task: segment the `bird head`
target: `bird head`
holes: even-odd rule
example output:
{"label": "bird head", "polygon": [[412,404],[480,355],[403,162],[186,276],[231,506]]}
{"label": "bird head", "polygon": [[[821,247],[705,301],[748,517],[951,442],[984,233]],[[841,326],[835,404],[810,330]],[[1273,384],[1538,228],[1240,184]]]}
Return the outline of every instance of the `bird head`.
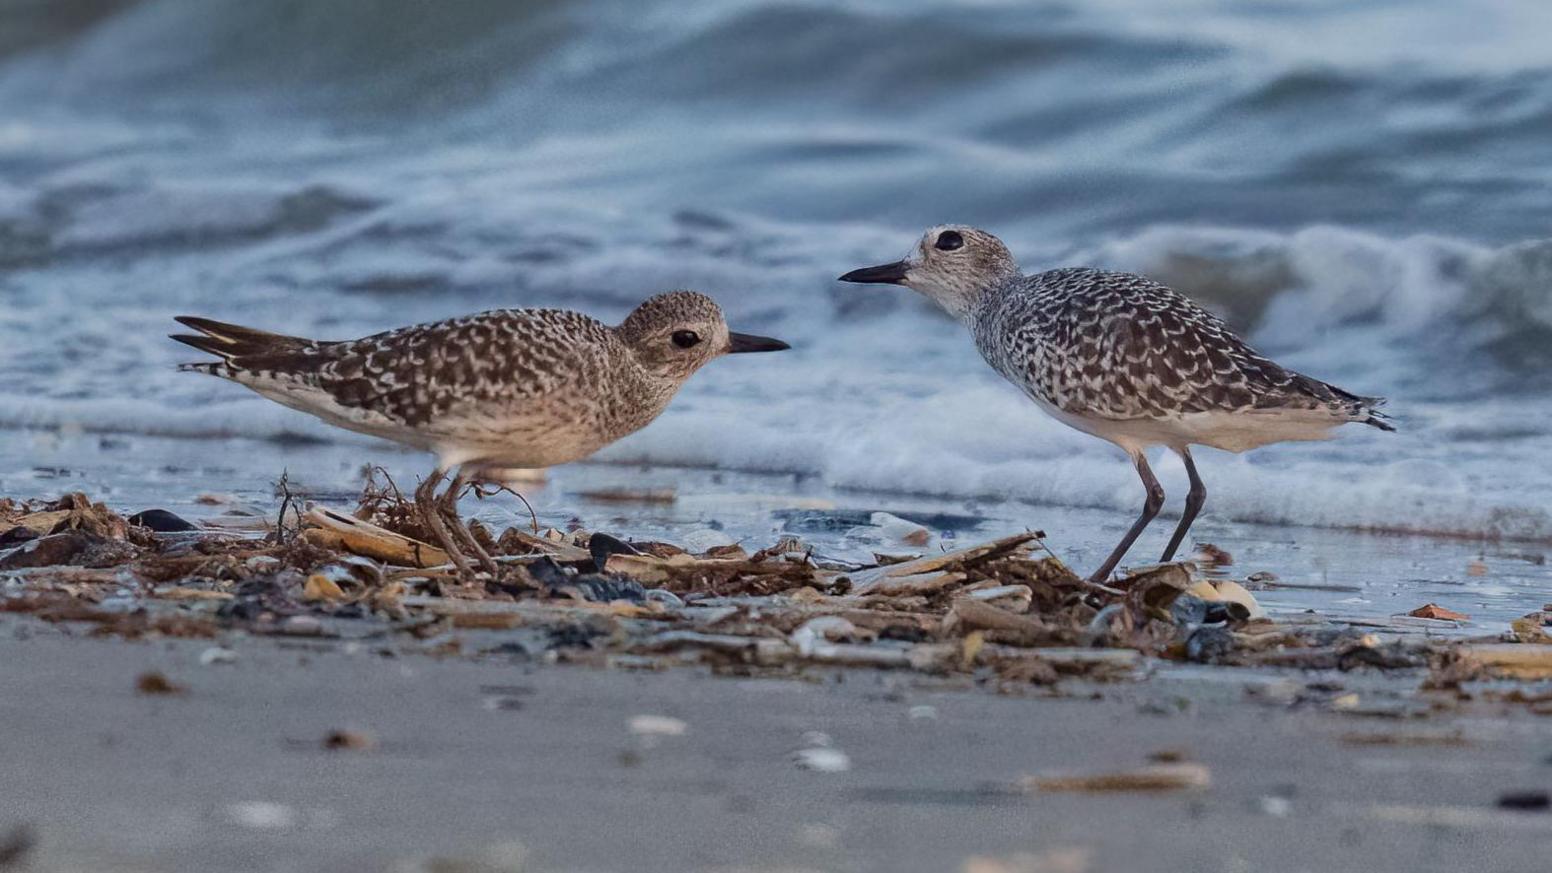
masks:
{"label": "bird head", "polygon": [[840,281],[856,283],[879,283],[903,285],[924,295],[956,317],[964,317],[984,291],[1020,274],[1018,266],[1005,244],[993,235],[977,228],[961,225],[942,225],[928,230],[908,257],[896,262],[853,270],[840,277]]}
{"label": "bird head", "polygon": [[708,296],[690,291],[674,291],[653,296],[638,306],[618,328],[619,335],[645,369],[666,381],[682,382],[709,361],[726,354],[788,350],[788,344],[776,339],[730,331],[720,306]]}

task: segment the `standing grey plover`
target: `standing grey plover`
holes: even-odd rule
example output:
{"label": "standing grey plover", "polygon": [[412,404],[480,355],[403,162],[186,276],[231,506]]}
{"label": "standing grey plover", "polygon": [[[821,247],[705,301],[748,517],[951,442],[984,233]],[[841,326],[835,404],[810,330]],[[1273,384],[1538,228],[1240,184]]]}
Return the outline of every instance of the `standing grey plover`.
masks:
{"label": "standing grey plover", "polygon": [[[219,376],[244,385],[267,398],[335,425],[435,453],[439,464],[415,492],[423,521],[465,576],[468,568],[459,552],[469,550],[489,570],[494,566],[459,520],[455,504],[467,481],[464,471],[496,466],[543,467],[579,460],[648,424],[660,414],[684,382],[704,364],[725,354],[784,350],[790,347],[777,339],[730,332],[719,307],[709,296],[678,290],[648,298],[617,327],[582,314],[559,309],[507,309],[398,329],[350,341],[316,341],[188,316],[175,319],[203,335],[173,335],[173,339],[223,358],[219,362],[184,364],[179,369]],[[437,498],[435,490],[451,469],[459,468],[445,494]]]}
{"label": "standing grey plover", "polygon": [[1147,464],[1145,449],[1162,445],[1180,455],[1191,482],[1183,513],[1160,561],[1171,561],[1206,498],[1190,452],[1193,443],[1238,452],[1281,441],[1324,439],[1337,425],[1356,421],[1388,431],[1395,430],[1379,410],[1384,398],[1359,396],[1285,368],[1258,354],[1216,317],[1172,289],[1138,275],[1085,268],[1062,268],[1025,277],[1003,242],[985,231],[958,225],[929,229],[908,259],[850,272],[839,278],[847,282],[900,284],[924,294],[969,327],[979,351],[991,366],[1062,423],[1114,443],[1129,455],[1148,492],[1141,515],[1089,581],[1103,583],[1163,504],[1164,492]]}

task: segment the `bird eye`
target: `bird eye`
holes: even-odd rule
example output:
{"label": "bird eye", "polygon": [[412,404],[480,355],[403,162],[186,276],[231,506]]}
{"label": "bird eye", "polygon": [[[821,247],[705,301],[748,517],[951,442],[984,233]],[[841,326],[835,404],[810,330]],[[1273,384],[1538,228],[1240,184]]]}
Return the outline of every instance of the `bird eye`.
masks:
{"label": "bird eye", "polygon": [[689,330],[680,330],[674,332],[671,337],[673,344],[680,348],[685,349],[691,348],[699,343],[702,340],[696,332]]}
{"label": "bird eye", "polygon": [[935,244],[935,248],[945,251],[950,251],[960,249],[964,244],[963,236],[959,232],[951,230],[945,230],[937,238]]}

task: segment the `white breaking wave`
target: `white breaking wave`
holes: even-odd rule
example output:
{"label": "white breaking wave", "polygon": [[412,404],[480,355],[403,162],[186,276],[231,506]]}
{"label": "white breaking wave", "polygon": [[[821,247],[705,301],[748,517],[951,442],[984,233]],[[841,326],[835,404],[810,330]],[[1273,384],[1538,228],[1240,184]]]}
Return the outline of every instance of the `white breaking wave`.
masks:
{"label": "white breaking wave", "polygon": [[[1214,513],[1234,520],[1541,539],[1552,537],[1552,472],[1542,461],[1552,449],[1552,407],[1546,400],[1442,390],[1438,381],[1457,376],[1422,367],[1407,348],[1446,320],[1484,319],[1489,332],[1509,331],[1512,323],[1463,291],[1521,248],[1492,251],[1460,243],[1403,241],[1390,246],[1372,237],[1323,228],[1285,236],[1162,228],[1096,249],[1094,261],[1162,273],[1212,252],[1216,270],[1232,277],[1269,258],[1306,268],[1278,267],[1279,289],[1245,282],[1238,304],[1258,306],[1268,328],[1252,335],[1273,341],[1285,361],[1358,392],[1389,394],[1401,433],[1388,434],[1353,425],[1329,442],[1270,447],[1242,457],[1203,449],[1199,457]],[[791,340],[797,348],[781,355],[718,360],[697,375],[658,423],[600,453],[601,461],[713,467],[812,475],[835,487],[959,498],[991,498],[1132,510],[1139,500],[1135,475],[1115,448],[1051,420],[983,365],[963,330],[900,289],[821,288],[758,308],[745,297],[735,311],[772,311],[749,326]],[[185,352],[159,339],[164,322],[147,317],[114,341],[145,356],[132,397],[0,397],[0,426],[67,428],[195,437],[235,436],[368,441],[254,397],[233,385],[169,370]],[[1468,345],[1458,349],[1461,378],[1496,372],[1491,354]],[[1408,258],[1437,265],[1442,251],[1475,266],[1424,292],[1440,271],[1407,264]],[[1157,470],[1175,501],[1185,492],[1184,473],[1171,456]],[[1325,289],[1346,274],[1367,276],[1361,300]],[[351,306],[351,327],[382,320],[374,306]],[[1421,300],[1433,319],[1417,320],[1402,300]],[[639,271],[646,249],[627,255],[624,268]],[[858,313],[836,319],[836,305],[862,306]],[[422,303],[406,307],[406,319],[424,314]],[[748,277],[765,294],[768,280]]]}

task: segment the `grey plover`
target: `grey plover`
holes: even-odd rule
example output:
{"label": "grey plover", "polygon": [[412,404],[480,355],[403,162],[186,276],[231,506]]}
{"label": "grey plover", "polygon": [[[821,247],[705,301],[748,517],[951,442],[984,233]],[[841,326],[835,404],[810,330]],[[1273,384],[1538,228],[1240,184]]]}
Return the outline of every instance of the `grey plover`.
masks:
{"label": "grey plover", "polygon": [[845,273],[842,282],[902,284],[927,296],[969,328],[979,351],[991,366],[1060,422],[1115,444],[1129,455],[1147,491],[1141,515],[1090,580],[1102,584],[1163,505],[1164,492],[1147,464],[1145,449],[1161,445],[1180,455],[1190,480],[1184,511],[1160,561],[1171,561],[1206,499],[1189,447],[1200,444],[1237,453],[1278,441],[1326,439],[1334,427],[1352,421],[1394,431],[1379,409],[1384,398],[1359,396],[1285,368],[1257,353],[1215,316],[1172,289],[1139,275],[1086,268],[1064,268],[1025,276],[1002,241],[980,229],[955,225],[931,228],[906,260]]}
{"label": "grey plover", "polygon": [[[545,467],[582,459],[655,420],[686,380],[707,362],[726,354],[783,350],[790,347],[777,339],[731,332],[718,305],[704,294],[678,290],[648,298],[615,327],[580,313],[556,309],[506,309],[398,329],[348,341],[318,341],[188,316],[175,319],[201,335],[172,335],[173,339],[220,357],[221,361],[180,365],[182,370],[206,373],[240,383],[265,397],[338,426],[435,453],[438,464],[415,494],[425,524],[464,574],[468,570],[460,552],[469,551],[490,570],[492,564],[458,519],[456,503],[471,475],[486,467]],[[436,487],[453,470],[451,485],[437,498]]]}

